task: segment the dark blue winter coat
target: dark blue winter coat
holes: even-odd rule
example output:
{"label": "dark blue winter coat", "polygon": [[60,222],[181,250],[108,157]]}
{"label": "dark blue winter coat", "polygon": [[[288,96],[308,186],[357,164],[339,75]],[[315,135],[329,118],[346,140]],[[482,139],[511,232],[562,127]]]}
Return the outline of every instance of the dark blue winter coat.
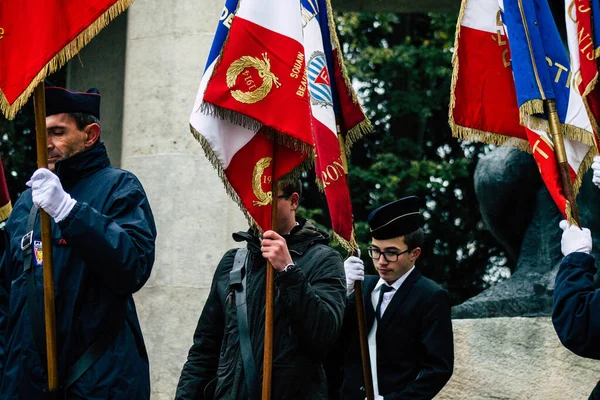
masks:
{"label": "dark blue winter coat", "polygon": [[[149,278],[154,259],[156,231],[153,216],[145,193],[138,179],[132,173],[111,167],[104,144],[100,143],[90,149],[57,163],[57,173],[64,188],[77,202],[68,216],[58,224],[52,223],[53,259],[56,311],[56,330],[59,378],[62,395],[69,399],[148,399],[150,395],[149,365],[132,294],[140,289]],[[28,272],[24,272],[21,238],[25,235],[28,216],[32,206],[31,189],[20,196],[6,225],[7,248],[0,267],[0,399],[34,399],[43,398],[41,391],[47,387],[46,360],[34,337],[29,310],[26,302],[28,290],[27,279]],[[97,361],[70,387],[64,388],[69,369],[110,324],[117,324],[118,333]],[[35,274],[35,297],[43,319],[43,289],[42,268],[33,266]],[[35,240],[40,240],[39,215],[35,229]]]}
{"label": "dark blue winter coat", "polygon": [[594,288],[594,276],[596,270],[594,257],[584,253],[572,253],[564,258],[560,265],[555,284],[552,320],[556,331],[563,345],[576,354],[586,358],[600,359],[600,291]]}

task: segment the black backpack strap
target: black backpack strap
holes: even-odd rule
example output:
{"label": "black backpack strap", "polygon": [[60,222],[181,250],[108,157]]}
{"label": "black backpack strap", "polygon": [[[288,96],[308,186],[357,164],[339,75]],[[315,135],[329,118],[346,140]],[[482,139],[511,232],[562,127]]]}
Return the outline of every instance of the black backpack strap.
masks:
{"label": "black backpack strap", "polygon": [[74,383],[101,357],[107,350],[109,346],[113,343],[121,329],[125,326],[127,303],[126,303],[103,325],[107,326],[105,330],[97,336],[95,340],[79,358],[69,369],[66,380],[65,389],[69,387]]}
{"label": "black backpack strap", "polygon": [[23,257],[23,270],[27,275],[27,295],[26,302],[31,325],[33,333],[34,341],[44,369],[47,369],[46,360],[46,353],[45,330],[44,322],[45,318],[39,309],[36,294],[35,271],[32,267],[34,228],[39,208],[33,205],[28,216],[26,233],[21,240],[21,250],[24,252]]}
{"label": "black backpack strap", "polygon": [[248,252],[248,248],[242,248],[237,250],[234,260],[234,264],[230,273],[230,286],[235,292],[236,309],[240,349],[243,362],[244,372],[248,389],[249,399],[254,400],[259,399],[258,384],[256,369],[256,364],[253,353],[251,342],[248,318],[246,298],[246,277],[245,268]]}

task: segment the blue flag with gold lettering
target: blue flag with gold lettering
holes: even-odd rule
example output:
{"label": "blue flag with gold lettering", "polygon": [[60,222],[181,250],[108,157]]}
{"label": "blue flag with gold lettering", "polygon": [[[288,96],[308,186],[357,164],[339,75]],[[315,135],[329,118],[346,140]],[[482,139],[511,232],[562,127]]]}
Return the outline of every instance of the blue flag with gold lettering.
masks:
{"label": "blue flag with gold lettering", "polygon": [[547,0],[500,0],[501,17],[506,30],[511,56],[511,63],[521,124],[525,126],[532,150],[538,164],[542,178],[563,215],[570,219],[569,211],[560,180],[544,102],[548,99],[554,99],[556,104],[572,179],[576,193],[581,183],[581,177],[591,163],[596,150],[594,143],[594,133],[581,94],[577,91],[576,74],[572,69],[570,59],[563,44]]}

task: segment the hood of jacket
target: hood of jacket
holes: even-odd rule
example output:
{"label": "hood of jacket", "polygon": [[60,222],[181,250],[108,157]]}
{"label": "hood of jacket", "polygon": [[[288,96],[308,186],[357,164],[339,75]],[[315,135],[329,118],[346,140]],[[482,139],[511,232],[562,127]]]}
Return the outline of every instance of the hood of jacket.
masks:
{"label": "hood of jacket", "polygon": [[[296,217],[297,224],[288,235],[283,235],[287,243],[290,253],[295,253],[301,255],[312,245],[316,243],[328,244],[330,240],[330,234],[318,229],[312,222],[305,219]],[[237,242],[241,242],[246,241],[248,245],[249,250],[253,252],[260,252],[260,238],[257,230],[251,227],[248,231],[244,232],[243,231],[237,232],[232,235],[233,239]]]}

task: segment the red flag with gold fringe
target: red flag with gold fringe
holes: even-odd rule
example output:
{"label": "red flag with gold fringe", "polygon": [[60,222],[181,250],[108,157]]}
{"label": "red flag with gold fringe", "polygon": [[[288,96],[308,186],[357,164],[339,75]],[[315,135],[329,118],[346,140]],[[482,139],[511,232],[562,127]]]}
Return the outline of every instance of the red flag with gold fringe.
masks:
{"label": "red flag with gold fringe", "polygon": [[29,0],[25,1],[0,1],[0,59],[2,63],[0,70],[0,110],[11,120],[20,108],[24,105],[36,86],[46,77],[60,68],[94,37],[103,28],[131,4],[134,0],[104,0],[86,1],[64,0]]}

